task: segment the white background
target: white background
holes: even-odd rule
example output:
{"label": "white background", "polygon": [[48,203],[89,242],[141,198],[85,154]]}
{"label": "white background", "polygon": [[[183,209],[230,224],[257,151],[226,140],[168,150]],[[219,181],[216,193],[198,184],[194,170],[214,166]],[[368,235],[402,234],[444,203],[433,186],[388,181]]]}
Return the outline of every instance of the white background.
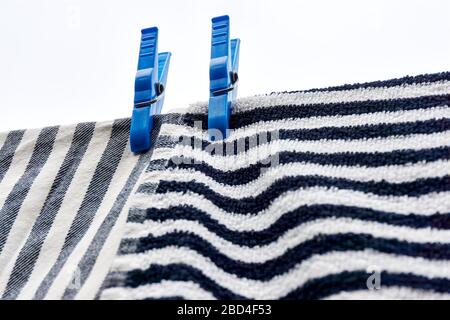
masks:
{"label": "white background", "polygon": [[185,108],[191,103],[208,100],[211,17],[228,13],[231,18],[231,35],[241,38],[239,97],[274,91],[293,90],[383,79],[450,70],[450,1],[440,0],[341,1],[185,0],[133,1],[87,0],[0,0],[0,131],[88,121],[106,120],[131,116],[134,80],[136,70],[141,27],[159,26],[159,50],[173,53],[168,80],[164,112]]}

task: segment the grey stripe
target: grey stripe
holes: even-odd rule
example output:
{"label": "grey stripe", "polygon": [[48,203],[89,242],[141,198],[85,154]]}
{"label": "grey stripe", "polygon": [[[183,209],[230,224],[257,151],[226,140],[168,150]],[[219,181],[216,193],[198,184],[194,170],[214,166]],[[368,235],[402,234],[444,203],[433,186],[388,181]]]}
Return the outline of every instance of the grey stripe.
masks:
{"label": "grey stripe", "polygon": [[24,173],[9,194],[3,207],[0,212],[0,252],[2,251],[8,237],[9,233],[24,200],[28,193],[36,177],[40,172],[43,166],[46,162],[53,149],[53,145],[58,131],[58,127],[49,127],[41,130],[41,131],[35,145],[32,155]]}
{"label": "grey stripe", "polygon": [[[112,287],[124,286],[126,278],[127,272],[122,273],[118,272],[110,272],[107,276],[99,290],[96,295],[96,299],[99,299],[102,291],[107,288]],[[166,160],[156,160],[152,161],[147,161],[148,165],[146,172],[156,170],[160,170],[165,167]],[[155,149],[161,146],[160,143],[165,143],[165,140],[160,140],[162,136],[158,136],[159,134],[160,126],[163,124],[160,122],[157,130],[153,130],[158,131],[152,140],[154,141],[154,147]],[[180,124],[181,120],[181,115],[175,115],[170,118],[173,124]],[[139,189],[144,185],[140,184],[136,192],[140,192]],[[151,159],[151,154],[148,159],[149,160]],[[152,186],[156,188],[156,184]]]}
{"label": "grey stripe", "polygon": [[140,184],[137,190],[137,193],[150,194],[156,193],[155,192],[158,186],[158,183],[146,182],[148,183],[144,183]]}
{"label": "grey stripe", "polygon": [[158,139],[157,143],[155,146],[155,148],[172,148],[180,142],[177,139],[177,137],[169,136],[159,136]]}
{"label": "grey stripe", "polygon": [[62,249],[55,263],[42,282],[35,295],[34,299],[43,299],[48,291],[54,280],[59,273],[72,252],[76,246],[88,229],[98,209],[102,202],[127,145],[129,132],[130,119],[115,120],[112,128],[111,137],[105,149],[97,166],[84,198],[67,235]]}
{"label": "grey stripe", "polygon": [[73,299],[88,277],[91,272],[100,251],[103,247],[105,242],[117,220],[131,192],[146,164],[150,156],[151,156],[149,152],[140,157],[125,185],[121,191],[106,219],[103,221],[88,249],[78,266],[78,274],[76,275],[77,279],[73,278],[71,283],[76,283],[80,285],[79,289],[72,286],[69,286],[64,293],[63,299]]}
{"label": "grey stripe", "polygon": [[[117,198],[112,208],[105,219],[102,223],[88,249],[78,265],[77,275],[75,275],[70,283],[79,285],[79,287],[72,286],[70,285],[65,291],[62,299],[73,299],[84,284],[89,276],[95,264],[96,260],[119,216],[129,196],[145,167],[148,163],[153,153],[153,148],[149,152],[142,154],[132,171],[129,177]],[[152,145],[156,146],[161,123],[160,121],[155,121],[151,137]]]}
{"label": "grey stripe", "polygon": [[2,298],[5,299],[15,299],[18,295],[28,280],[38,257],[45,239],[59,210],[68,189],[71,183],[77,169],[85,153],[93,134],[95,127],[95,123],[83,123],[77,125],[71,145],[59,170],[55,178],[39,215],[25,244],[22,248],[14,266],[13,270]]}
{"label": "grey stripe", "polygon": [[18,146],[24,134],[25,130],[20,130],[16,131],[12,131],[8,134],[5,142],[0,150],[0,183],[8,170],[11,164],[13,157]]}

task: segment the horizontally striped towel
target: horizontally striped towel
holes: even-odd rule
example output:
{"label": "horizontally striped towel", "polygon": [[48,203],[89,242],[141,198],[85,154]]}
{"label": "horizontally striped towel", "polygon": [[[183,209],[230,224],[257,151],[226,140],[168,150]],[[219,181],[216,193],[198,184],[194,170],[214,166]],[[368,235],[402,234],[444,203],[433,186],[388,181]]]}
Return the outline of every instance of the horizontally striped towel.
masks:
{"label": "horizontally striped towel", "polygon": [[186,298],[201,299],[254,298],[258,299],[373,298],[450,298],[450,72],[388,81],[299,92],[277,93],[238,100],[231,119],[232,132],[226,142],[209,143],[207,131],[207,105],[197,106],[177,119],[167,120],[162,124],[150,164],[141,178],[137,192],[133,197],[123,240],[100,297],[104,299]]}
{"label": "horizontally striped towel", "polygon": [[297,92],[277,93],[237,100],[231,120],[232,131],[227,141],[211,143],[207,137],[207,105],[192,106],[188,113],[157,116],[153,133],[154,149],[140,157],[130,154],[128,143],[129,120],[0,133],[0,292],[3,299],[25,298],[84,299],[98,297],[102,299],[189,298],[262,298],[450,298],[450,72],[379,82]]}

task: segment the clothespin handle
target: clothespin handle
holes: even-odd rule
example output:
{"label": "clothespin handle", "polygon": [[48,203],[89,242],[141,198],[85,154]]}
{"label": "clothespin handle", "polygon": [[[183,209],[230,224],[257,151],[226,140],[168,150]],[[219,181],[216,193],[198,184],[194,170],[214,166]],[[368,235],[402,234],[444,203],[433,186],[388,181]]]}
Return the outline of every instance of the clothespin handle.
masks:
{"label": "clothespin handle", "polygon": [[141,30],[141,42],[139,55],[138,68],[135,80],[135,90],[134,105],[131,122],[130,133],[130,144],[132,152],[137,153],[144,152],[150,149],[151,145],[151,131],[153,127],[153,115],[160,114],[164,100],[164,95],[171,55],[169,52],[158,53],[158,29],[154,27]]}
{"label": "clothespin handle", "polygon": [[210,129],[210,139],[215,140],[220,135],[222,139],[227,138],[229,133],[229,121],[232,110],[232,104],[235,100],[237,95],[237,89],[240,43],[240,39],[232,39],[230,42],[230,24],[228,15],[212,18],[212,36],[211,51],[210,74],[210,95],[208,109],[208,129]]}

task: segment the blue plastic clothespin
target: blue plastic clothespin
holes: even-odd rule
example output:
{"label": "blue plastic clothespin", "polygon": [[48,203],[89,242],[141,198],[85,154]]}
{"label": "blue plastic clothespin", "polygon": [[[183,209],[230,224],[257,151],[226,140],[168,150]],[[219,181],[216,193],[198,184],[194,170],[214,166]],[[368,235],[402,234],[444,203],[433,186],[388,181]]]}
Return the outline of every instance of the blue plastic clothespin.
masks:
{"label": "blue plastic clothespin", "polygon": [[164,93],[166,84],[171,54],[170,52],[158,53],[158,29],[154,27],[141,30],[141,42],[139,56],[138,68],[135,80],[135,89],[134,106],[132,116],[130,132],[130,143],[132,152],[139,153],[149,150],[151,146],[151,132],[153,125],[153,114],[160,114],[164,100]]}
{"label": "blue plastic clothespin", "polygon": [[[212,36],[211,51],[210,74],[210,94],[208,110],[208,129],[215,129],[220,131],[223,138],[228,138],[229,121],[232,110],[232,104],[236,98],[237,92],[240,39],[234,39],[230,40],[230,23],[228,15],[212,18]],[[214,140],[218,136],[210,131],[210,138]]]}

